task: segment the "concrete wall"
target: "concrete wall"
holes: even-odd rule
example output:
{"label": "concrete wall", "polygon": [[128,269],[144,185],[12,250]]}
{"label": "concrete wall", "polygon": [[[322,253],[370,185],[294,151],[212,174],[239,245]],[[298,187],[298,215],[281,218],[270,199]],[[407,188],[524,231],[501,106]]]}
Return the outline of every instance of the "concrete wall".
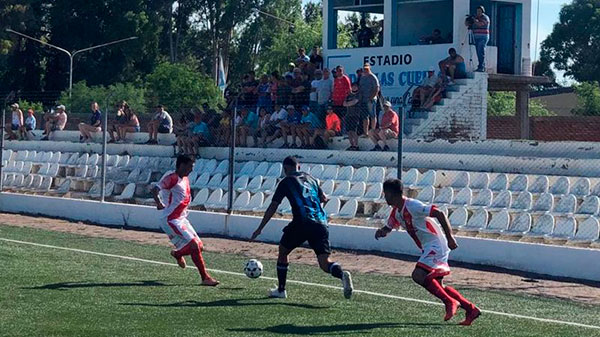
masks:
{"label": "concrete wall", "polygon": [[[98,143],[84,143],[65,141],[5,141],[5,148],[15,151],[24,150],[47,151],[75,152],[102,153],[102,145]],[[131,155],[161,157],[169,157],[173,156],[175,152],[174,147],[161,145],[147,145],[128,143],[122,144],[107,144],[107,154],[113,155],[126,153]]]}
{"label": "concrete wall", "polygon": [[[595,265],[600,257],[600,250],[586,249],[463,237],[458,237],[459,249],[451,253],[451,260],[499,267],[554,276],[600,281],[600,269],[588,267]],[[126,226],[156,230],[160,228],[160,221],[157,211],[152,207],[61,198],[3,193],[0,196],[0,211],[17,213],[24,212],[34,212],[39,215],[59,217],[79,221],[88,221],[96,224]],[[374,228],[337,225],[333,224],[329,226],[332,246],[343,249],[397,253],[418,256],[420,253],[411,239],[405,232],[395,232],[387,238],[379,241],[374,240]],[[235,238],[248,238],[260,223],[260,218],[247,216],[227,216],[226,214],[191,211],[189,219],[200,235],[216,234],[229,236]],[[281,230],[287,222],[283,220],[273,220],[260,237],[264,242],[277,243],[281,235]],[[33,204],[37,206],[33,209],[29,206]]]}

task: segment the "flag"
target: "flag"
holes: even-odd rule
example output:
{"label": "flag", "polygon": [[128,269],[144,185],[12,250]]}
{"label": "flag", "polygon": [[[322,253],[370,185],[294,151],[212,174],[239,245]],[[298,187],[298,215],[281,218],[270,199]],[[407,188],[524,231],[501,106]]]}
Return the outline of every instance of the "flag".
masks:
{"label": "flag", "polygon": [[217,85],[220,89],[221,91],[225,91],[226,87],[227,87],[226,82],[226,76],[222,57],[220,53],[219,54],[219,59],[218,72]]}

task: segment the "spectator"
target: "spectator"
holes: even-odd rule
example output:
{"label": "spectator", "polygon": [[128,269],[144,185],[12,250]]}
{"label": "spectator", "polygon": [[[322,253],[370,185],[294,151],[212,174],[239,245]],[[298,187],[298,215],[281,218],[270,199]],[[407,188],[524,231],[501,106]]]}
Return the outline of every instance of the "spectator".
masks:
{"label": "spectator", "polygon": [[294,70],[296,67],[296,65],[292,62],[288,64],[288,70],[284,75],[283,77],[285,78],[285,77],[289,76],[293,77],[294,75]]}
{"label": "spectator", "polygon": [[371,151],[389,151],[390,147],[386,144],[388,139],[398,138],[399,132],[399,118],[396,112],[392,110],[391,103],[387,100],[384,104],[384,113],[381,121],[380,128],[373,130],[369,135],[375,146]]}
{"label": "spectator", "polygon": [[80,142],[88,142],[92,140],[92,133],[96,133],[101,132],[102,118],[102,113],[99,108],[98,102],[93,102],[91,105],[91,109],[92,113],[90,119],[90,124],[83,123],[79,123],[78,127],[80,132]]}
{"label": "spectator", "polygon": [[457,54],[456,50],[453,48],[449,48],[449,57],[439,62],[439,67],[442,75],[449,79],[449,84],[453,85],[455,79],[459,79],[466,78],[467,75],[466,70],[466,65],[463,57]]}
{"label": "spectator", "polygon": [[149,122],[148,127],[149,139],[145,144],[158,144],[158,134],[168,134],[172,133],[173,129],[173,121],[169,113],[165,111],[163,105],[157,105],[155,109],[156,109],[156,113],[152,120]]}
{"label": "spectator", "polygon": [[258,127],[254,135],[254,141],[255,147],[261,146],[266,148],[266,138],[269,136],[274,134],[275,129],[271,127],[271,116],[265,108],[259,108],[259,114]]}
{"label": "spectator", "polygon": [[204,121],[205,115],[199,112],[197,112],[194,117],[194,125],[192,129],[192,134],[189,148],[187,149],[187,153],[197,157],[198,153],[198,148],[201,147],[210,145],[212,142],[212,136],[209,129],[208,124]]}
{"label": "spectator", "polygon": [[473,37],[476,48],[476,51],[478,59],[478,66],[476,70],[478,72],[486,72],[486,47],[489,41],[490,37],[490,18],[485,14],[485,10],[484,6],[479,6],[477,9],[477,13],[472,27],[473,31]]}
{"label": "spectator", "polygon": [[338,136],[341,134],[341,121],[338,115],[333,111],[333,107],[331,105],[327,107],[326,113],[325,124],[325,129],[317,129],[313,135],[310,140],[310,145],[312,148],[316,148],[315,143],[317,137],[322,137],[325,147],[327,147],[330,138]]}
{"label": "spectator", "polygon": [[358,143],[358,133],[362,125],[361,115],[361,111],[359,103],[359,88],[358,83],[352,83],[350,94],[346,98],[344,105],[347,110],[345,118],[345,123],[346,129],[348,133],[349,138],[350,146],[346,151],[359,151],[360,149]]}
{"label": "spectator", "polygon": [[381,47],[382,45],[383,47],[384,33],[384,20],[381,20],[380,23],[380,27],[379,32],[377,36],[378,37],[377,42],[377,46]]}
{"label": "spectator", "polygon": [[329,69],[325,68],[322,71],[322,79],[321,79],[317,89],[317,102],[318,106],[317,115],[320,119],[324,119],[324,114],[330,101],[333,89],[333,81],[331,77],[330,78],[330,73]]}
{"label": "spectator", "polygon": [[286,76],[280,79],[277,88],[277,99],[275,102],[282,107],[291,104],[292,90],[291,85],[293,81],[293,76]]}
{"label": "spectator", "polygon": [[177,124],[173,127],[173,132],[176,136],[176,144],[179,150],[179,154],[187,154],[191,143],[192,131],[195,125],[194,121],[187,113],[183,113],[180,118]]}
{"label": "spectator", "polygon": [[67,116],[66,109],[64,105],[57,105],[55,113],[50,113],[45,116],[45,130],[44,134],[46,136],[40,140],[48,141],[52,132],[57,131],[61,131],[65,128],[67,121]]}
{"label": "spectator", "polygon": [[120,139],[118,130],[127,123],[124,110],[125,106],[127,106],[127,102],[123,101],[116,105],[117,111],[115,120],[108,129],[108,133],[110,137],[109,143],[113,143]]}
{"label": "spectator", "polygon": [[363,133],[366,137],[369,133],[369,131],[375,129],[376,125],[375,98],[376,98],[380,88],[379,82],[376,76],[371,71],[369,63],[364,63],[363,70],[359,83],[359,102],[361,109],[364,109],[361,118],[363,122]]}
{"label": "spectator", "polygon": [[261,78],[259,83],[257,93],[258,91],[258,100],[257,107],[258,109],[265,108],[269,113],[272,109],[271,90],[271,85],[269,82],[269,77],[265,73]]}
{"label": "spectator", "polygon": [[361,48],[370,47],[371,45],[371,41],[373,40],[374,36],[372,29],[367,26],[366,21],[364,18],[360,20],[360,28],[357,33],[358,47]]}
{"label": "spectator", "polygon": [[128,133],[137,133],[141,131],[140,124],[139,120],[137,116],[131,109],[128,105],[125,105],[124,111],[124,123],[118,127],[118,134],[120,141],[124,142],[126,139]]}
{"label": "spectator", "polygon": [[272,104],[276,104],[278,101],[277,93],[280,80],[280,76],[278,72],[276,71],[275,71],[271,73],[270,82],[270,86],[271,100]]}
{"label": "spectator", "polygon": [[445,41],[439,29],[434,29],[434,30],[430,36],[426,36],[421,38],[421,43],[424,44],[441,44],[445,43]]}
{"label": "spectator", "polygon": [[218,146],[228,146],[230,141],[231,119],[231,109],[226,108],[223,112],[219,125],[219,129],[217,137],[216,142]]}
{"label": "spectator", "polygon": [[256,108],[258,97],[258,88],[259,82],[255,78],[255,71],[249,71],[245,78],[246,78],[245,82],[242,85],[242,94],[243,100],[242,98],[243,105],[249,108]]}
{"label": "spectator", "polygon": [[9,140],[14,140],[18,139],[18,134],[19,130],[23,127],[23,115],[22,111],[19,107],[19,104],[15,103],[11,105],[12,115],[11,124],[10,126],[6,125],[5,130],[7,134]]}
{"label": "spectator", "polygon": [[[297,126],[300,122],[302,115],[299,111],[297,111],[293,105],[288,105],[286,111],[287,109],[287,116],[285,121],[280,121],[280,131],[284,142],[281,148],[296,148],[296,135],[295,131]],[[292,136],[293,141],[291,146],[289,145],[288,140],[288,136]]]}
{"label": "spectator", "polygon": [[298,56],[296,60],[297,65],[298,64],[302,62],[306,62],[306,63],[310,62],[310,57],[306,55],[306,52],[304,48],[299,48],[298,51]]}
{"label": "spectator", "polygon": [[435,69],[431,66],[428,71],[428,77],[423,81],[422,85],[418,87],[414,90],[412,95],[413,97],[413,107],[422,108],[424,104],[434,90],[435,87],[438,82],[438,78],[435,74]]}
{"label": "spectator", "polygon": [[359,82],[361,77],[363,73],[363,69],[361,68],[360,68],[356,70],[356,82]]}
{"label": "spectator", "polygon": [[312,80],[311,85],[311,89],[309,97],[309,106],[312,112],[317,112],[317,115],[319,110],[318,96],[319,86],[321,85],[321,81],[323,76],[323,72],[320,70],[316,70],[315,73],[315,79]]}
{"label": "spectator", "polygon": [[275,108],[273,114],[271,114],[269,122],[267,123],[266,130],[267,137],[265,143],[266,144],[270,143],[282,135],[281,129],[281,125],[287,121],[288,112],[281,106],[275,104]]}
{"label": "spectator", "polygon": [[240,118],[240,122],[237,127],[237,131],[239,135],[238,138],[238,146],[243,147],[247,147],[247,136],[252,136],[253,137],[257,129],[258,125],[258,118],[257,114],[253,111],[249,111],[245,106],[241,111]]}
{"label": "spectator", "polygon": [[334,106],[334,110],[340,117],[344,118],[345,112],[344,103],[347,97],[351,90],[351,83],[349,77],[344,73],[344,69],[341,65],[336,68],[334,83],[333,86],[332,97],[332,101]]}
{"label": "spectator", "polygon": [[29,108],[27,112],[28,112],[28,115],[23,126],[20,129],[20,135],[21,139],[25,139],[30,140],[35,136],[32,131],[36,129],[36,120],[33,108]]}
{"label": "spectator", "polygon": [[315,114],[311,112],[308,106],[302,106],[302,116],[300,122],[296,128],[296,135],[300,138],[301,144],[301,148],[307,148],[311,142],[310,140],[314,136],[315,131],[323,127],[322,123],[320,122],[318,118]]}
{"label": "spectator", "polygon": [[316,69],[323,69],[323,58],[320,53],[320,50],[318,46],[314,46],[311,52],[310,57],[310,62],[314,65]]}
{"label": "spectator", "polygon": [[[306,88],[305,85],[305,80],[301,71],[299,68],[294,68],[294,78],[291,84],[291,104],[297,107],[300,107],[309,103],[304,101],[305,93]],[[310,84],[309,87],[310,89]]]}

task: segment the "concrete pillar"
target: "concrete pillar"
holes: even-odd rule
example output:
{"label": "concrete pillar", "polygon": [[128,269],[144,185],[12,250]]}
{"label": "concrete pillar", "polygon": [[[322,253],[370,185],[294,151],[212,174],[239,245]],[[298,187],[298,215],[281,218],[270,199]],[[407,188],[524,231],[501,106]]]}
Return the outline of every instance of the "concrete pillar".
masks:
{"label": "concrete pillar", "polygon": [[520,130],[520,139],[530,139],[531,136],[530,133],[529,104],[529,100],[530,96],[529,94],[529,90],[524,89],[520,89],[516,91],[516,115],[519,120]]}

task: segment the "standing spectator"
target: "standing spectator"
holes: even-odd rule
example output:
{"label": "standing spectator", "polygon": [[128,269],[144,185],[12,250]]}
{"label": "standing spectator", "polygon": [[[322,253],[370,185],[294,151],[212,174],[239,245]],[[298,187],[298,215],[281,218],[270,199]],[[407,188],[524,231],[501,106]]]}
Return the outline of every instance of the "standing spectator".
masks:
{"label": "standing spectator", "polygon": [[384,106],[384,113],[381,122],[380,127],[372,131],[369,135],[375,146],[371,151],[389,151],[389,147],[387,144],[387,140],[390,139],[398,138],[399,132],[399,118],[396,112],[392,109],[390,101],[386,101],[383,106]]}
{"label": "standing spectator", "polygon": [[358,143],[358,132],[362,126],[361,115],[361,111],[359,101],[358,83],[356,82],[352,84],[350,93],[345,100],[344,105],[347,110],[345,117],[345,123],[346,129],[348,133],[350,146],[346,151],[359,151],[360,149]]}
{"label": "standing spectator", "polygon": [[310,62],[314,65],[316,69],[322,69],[323,67],[323,57],[321,56],[319,46],[314,46],[311,52],[310,57]]}
{"label": "standing spectator", "polygon": [[271,100],[272,104],[276,104],[278,101],[277,93],[280,80],[280,76],[278,72],[276,71],[275,71],[271,73],[270,82],[270,88]]}
{"label": "standing spectator", "polygon": [[292,62],[288,64],[288,70],[283,76],[284,78],[288,76],[294,77],[294,70],[296,67],[296,65]]}
{"label": "standing spectator", "polygon": [[67,116],[66,109],[64,105],[57,105],[55,113],[50,113],[45,116],[46,119],[45,124],[45,130],[44,134],[46,136],[40,140],[48,141],[52,132],[57,131],[61,131],[65,128],[67,121]]}
{"label": "standing spectator", "polygon": [[474,20],[473,27],[473,34],[474,42],[476,47],[476,51],[478,59],[478,66],[476,70],[478,72],[486,72],[486,47],[489,41],[490,37],[490,19],[485,13],[485,9],[482,5],[477,8],[477,14]]}
{"label": "standing spectator", "polygon": [[373,40],[374,36],[372,29],[367,26],[366,21],[364,18],[360,20],[360,28],[357,33],[358,47],[361,48],[370,47],[371,45],[371,41]]}
{"label": "standing spectator", "polygon": [[300,139],[301,143],[301,148],[307,148],[310,143],[310,141],[313,136],[315,131],[323,127],[317,116],[311,112],[308,106],[302,106],[302,116],[299,124],[296,128],[296,133]]}
{"label": "standing spectator", "polygon": [[126,141],[127,133],[138,133],[141,131],[140,124],[139,120],[137,116],[131,109],[127,104],[124,109],[124,118],[125,122],[118,128],[118,135],[121,142]]}
{"label": "standing spectator", "polygon": [[269,113],[272,109],[271,92],[271,86],[269,82],[269,78],[267,74],[262,75],[259,83],[257,93],[258,91],[258,98],[257,109],[265,108]]}
{"label": "standing spectator", "polygon": [[17,134],[23,125],[23,115],[22,111],[17,103],[11,105],[12,114],[11,125],[6,125],[5,130],[7,134],[9,140],[14,140],[18,139],[18,134]]}
{"label": "standing spectator", "polygon": [[[284,142],[281,148],[296,148],[296,133],[295,133],[297,125],[299,124],[302,117],[302,114],[298,111],[297,111],[293,105],[288,105],[286,111],[287,109],[287,116],[286,120],[281,122],[280,125],[281,136],[282,136]],[[292,137],[293,143],[292,141],[292,146],[289,145],[288,140],[288,135]]]}
{"label": "standing spectator", "polygon": [[120,139],[119,136],[119,128],[123,127],[127,122],[124,110],[127,105],[127,102],[123,101],[116,105],[117,111],[115,121],[111,123],[111,125],[108,130],[108,133],[110,137],[109,143],[113,143]]}
{"label": "standing spectator", "polygon": [[155,109],[156,109],[156,113],[152,120],[149,122],[148,127],[149,139],[145,144],[158,144],[158,134],[168,134],[172,133],[173,129],[173,121],[169,113],[165,111],[163,105],[157,105]]}
{"label": "standing spectator", "polygon": [[306,63],[310,62],[310,57],[306,55],[306,52],[304,48],[299,48],[298,51],[298,56],[296,60],[296,64],[301,64],[299,63],[306,62]]}
{"label": "standing spectator", "polygon": [[463,57],[457,54],[456,50],[454,48],[450,48],[448,52],[450,56],[439,62],[439,66],[441,73],[445,78],[449,78],[449,84],[453,85],[455,79],[459,79],[466,78],[467,74],[465,61]]}
{"label": "standing spectator", "polygon": [[291,93],[292,91],[291,100],[291,104],[298,108],[308,103],[309,102],[304,103],[305,90],[307,90],[305,86],[305,81],[302,73],[299,68],[294,68],[294,78],[291,84]]}
{"label": "standing spectator", "polygon": [[258,116],[254,111],[250,111],[246,108],[242,108],[240,117],[241,117],[239,125],[237,126],[239,135],[238,140],[238,145],[241,147],[247,147],[247,139],[249,135],[253,137],[257,129],[258,125]]}
{"label": "standing spectator", "polygon": [[330,138],[338,136],[341,134],[341,121],[339,117],[333,110],[333,108],[331,105],[327,107],[326,113],[325,124],[325,129],[317,129],[314,134],[310,141],[310,146],[315,148],[315,141],[317,137],[322,137],[326,148]]}
{"label": "standing spectator", "polygon": [[375,129],[376,125],[375,99],[380,89],[379,81],[375,75],[371,71],[369,63],[364,63],[363,70],[359,83],[359,103],[362,109],[365,109],[362,116],[363,122],[363,133],[366,137],[368,135],[369,131]]}
{"label": "standing spectator", "polygon": [[30,140],[35,136],[32,131],[36,129],[36,120],[33,108],[29,108],[27,112],[28,112],[28,115],[23,126],[20,129],[20,133],[21,139],[25,139]]}
{"label": "standing spectator", "polygon": [[320,87],[323,74],[321,70],[316,70],[315,73],[315,77],[316,78],[311,81],[311,89],[309,97],[310,97],[309,102],[309,106],[312,112],[314,112],[318,114],[319,109],[318,96],[319,87]]}
{"label": "standing spectator", "polygon": [[254,141],[255,147],[261,146],[266,148],[266,138],[274,133],[274,129],[272,128],[271,121],[271,114],[269,114],[265,108],[259,108],[259,114],[258,127],[254,135]]}
{"label": "standing spectator", "polygon": [[347,97],[351,90],[351,82],[348,76],[344,73],[344,69],[341,65],[336,68],[336,75],[334,81],[332,95],[332,101],[334,106],[334,110],[339,117],[344,117],[345,113],[344,103]]}
{"label": "standing spectator", "polygon": [[87,142],[91,141],[92,137],[91,133],[96,133],[101,132],[102,118],[102,113],[99,108],[98,102],[93,102],[90,107],[92,111],[89,124],[84,123],[80,123],[78,126],[80,133],[80,142]]}
{"label": "standing spectator", "polygon": [[291,85],[293,81],[293,76],[287,76],[280,78],[277,88],[277,99],[275,102],[282,107],[286,106],[292,103],[291,101],[292,93],[292,89]]}
{"label": "standing spectator", "polygon": [[246,80],[242,85],[243,101],[245,106],[251,109],[255,109],[257,104],[258,96],[258,88],[259,82],[255,78],[255,71],[249,71]]}
{"label": "standing spectator", "polygon": [[329,69],[325,68],[322,71],[322,78],[318,86],[317,92],[317,96],[318,110],[317,116],[322,119],[324,118],[324,113],[329,105],[333,89],[333,81],[331,77],[330,78],[330,73]]}

